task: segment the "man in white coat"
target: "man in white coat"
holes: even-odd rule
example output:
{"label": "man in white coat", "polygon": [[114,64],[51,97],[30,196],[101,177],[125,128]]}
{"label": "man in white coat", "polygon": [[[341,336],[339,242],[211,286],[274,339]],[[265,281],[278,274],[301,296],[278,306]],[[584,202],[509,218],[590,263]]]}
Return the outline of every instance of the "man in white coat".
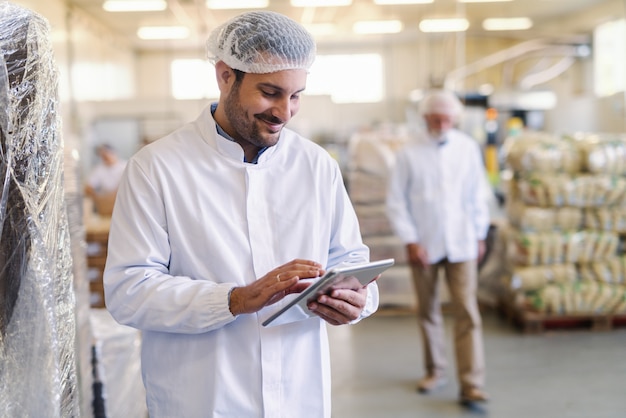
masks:
{"label": "man in white coat", "polygon": [[444,270],[455,315],[454,342],[456,363],[460,389],[460,399],[463,403],[487,401],[487,395],[484,391],[485,373],[481,318],[477,301],[477,261],[483,257],[489,224],[488,201],[489,192],[479,146],[476,141],[454,127],[462,114],[462,104],[453,93],[445,91],[434,91],[423,99],[419,110],[427,128],[398,152],[396,162],[390,177],[387,201],[388,217],[398,237],[405,243],[418,301],[418,316],[422,337],[426,375],[418,384],[418,391],[426,393],[446,384],[446,360],[443,321],[439,304],[438,285],[439,269]]}
{"label": "man in white coat", "polygon": [[208,39],[209,58],[214,62],[220,93],[219,101],[207,107],[197,120],[139,150],[130,160],[119,189],[111,224],[107,262],[104,278],[106,306],[117,321],[142,330],[142,369],[150,417],[330,417],[330,366],[326,322],[335,325],[353,323],[372,314],[378,308],[378,290],[375,282],[358,290],[337,290],[308,305],[311,310],[280,325],[263,327],[261,323],[284,305],[308,284],[300,280],[315,278],[335,266],[369,261],[369,250],[362,241],[355,213],[345,190],[339,166],[323,148],[284,127],[297,112],[315,50],[313,38],[302,26],[278,13],[257,11],[241,14],[215,29]]}
{"label": "man in white coat", "polygon": [[100,162],[94,168],[89,175],[85,189],[85,194],[92,197],[98,194],[102,194],[115,193],[126,166],[126,160],[120,158],[115,149],[109,144],[101,144],[96,149]]}
{"label": "man in white coat", "polygon": [[85,186],[85,195],[91,198],[98,213],[103,216],[110,216],[116,196],[116,192],[127,163],[125,159],[120,158],[115,149],[110,144],[100,144],[96,150],[100,161],[90,173]]}

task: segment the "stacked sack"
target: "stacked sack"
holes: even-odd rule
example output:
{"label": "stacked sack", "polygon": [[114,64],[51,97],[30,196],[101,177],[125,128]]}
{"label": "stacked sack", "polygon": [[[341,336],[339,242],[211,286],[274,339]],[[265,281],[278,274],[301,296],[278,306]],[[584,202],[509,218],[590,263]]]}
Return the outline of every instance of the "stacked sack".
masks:
{"label": "stacked sack", "polygon": [[561,137],[544,133],[534,133],[507,140],[503,148],[506,163],[513,173],[508,184],[506,213],[510,223],[507,241],[507,256],[512,266],[506,281],[507,303],[513,304],[518,308],[553,314],[615,314],[626,313],[626,258],[623,254],[620,238],[626,231],[626,136],[613,135],[581,134]]}
{"label": "stacked sack", "polygon": [[351,136],[348,146],[349,159],[346,178],[348,191],[359,221],[361,233],[365,243],[370,249],[370,257],[371,261],[389,258],[395,258],[395,265],[385,272],[382,279],[378,281],[381,308],[404,309],[412,310],[416,308],[417,303],[411,279],[411,272],[407,263],[405,246],[394,233],[386,213],[386,197],[390,171],[395,161],[395,154],[408,140],[408,132],[401,126],[382,125],[376,128],[357,132]]}

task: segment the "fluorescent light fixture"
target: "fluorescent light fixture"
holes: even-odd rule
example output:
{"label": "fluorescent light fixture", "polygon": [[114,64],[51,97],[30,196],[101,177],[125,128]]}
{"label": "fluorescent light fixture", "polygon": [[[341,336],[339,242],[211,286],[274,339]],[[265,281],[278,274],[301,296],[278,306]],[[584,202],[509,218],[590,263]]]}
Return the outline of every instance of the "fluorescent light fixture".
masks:
{"label": "fluorescent light fixture", "polygon": [[419,26],[420,30],[424,32],[458,32],[465,31],[469,28],[469,23],[467,19],[463,18],[441,18],[437,19],[425,19],[419,22]]}
{"label": "fluorescent light fixture", "polygon": [[401,5],[422,4],[427,4],[432,3],[435,1],[433,0],[374,0],[374,3],[378,5]]}
{"label": "fluorescent light fixture", "polygon": [[190,32],[188,28],[184,26],[145,26],[139,28],[137,32],[137,36],[141,39],[148,40],[154,40],[185,39],[189,37]]}
{"label": "fluorescent light fixture", "polygon": [[327,7],[348,6],[352,4],[352,0],[291,0],[290,2],[293,7]]}
{"label": "fluorescent light fixture", "polygon": [[460,3],[484,3],[503,2],[509,2],[514,0],[456,0]]}
{"label": "fluorescent light fixture", "polygon": [[167,2],[164,0],[106,0],[102,6],[105,11],[114,12],[154,11],[164,11],[167,7]]}
{"label": "fluorescent light fixture", "polygon": [[266,8],[269,4],[269,0],[206,0],[206,7],[210,9],[236,9],[259,8]]}
{"label": "fluorescent light fixture", "polygon": [[532,19],[525,17],[518,17],[516,18],[488,18],[483,21],[482,26],[484,30],[491,31],[518,30],[525,30],[530,29],[533,25]]}
{"label": "fluorescent light fixture", "polygon": [[374,34],[397,33],[402,31],[403,25],[401,21],[397,20],[388,20],[384,21],[362,21],[356,22],[353,26],[353,32],[359,34]]}

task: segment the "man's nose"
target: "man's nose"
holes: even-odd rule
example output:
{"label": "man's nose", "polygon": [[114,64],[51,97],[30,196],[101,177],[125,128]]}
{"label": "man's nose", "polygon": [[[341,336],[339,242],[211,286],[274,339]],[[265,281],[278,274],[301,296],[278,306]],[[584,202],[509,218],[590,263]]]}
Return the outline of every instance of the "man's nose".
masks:
{"label": "man's nose", "polygon": [[287,99],[282,99],[276,102],[272,112],[273,116],[280,119],[284,123],[288,122],[293,115],[295,111],[296,107],[295,107],[290,99],[286,98]]}

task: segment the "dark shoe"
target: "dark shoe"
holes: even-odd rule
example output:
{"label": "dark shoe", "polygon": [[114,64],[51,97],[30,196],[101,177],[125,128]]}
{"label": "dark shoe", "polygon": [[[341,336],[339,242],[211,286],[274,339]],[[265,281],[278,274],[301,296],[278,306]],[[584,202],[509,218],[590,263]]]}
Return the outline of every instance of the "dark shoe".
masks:
{"label": "dark shoe", "polygon": [[489,398],[488,394],[477,388],[473,387],[468,389],[464,389],[461,393],[460,398],[460,403],[465,404],[482,403],[487,402]]}
{"label": "dark shoe", "polygon": [[444,386],[447,382],[445,376],[434,374],[428,375],[424,377],[418,382],[417,389],[420,393],[429,393]]}

